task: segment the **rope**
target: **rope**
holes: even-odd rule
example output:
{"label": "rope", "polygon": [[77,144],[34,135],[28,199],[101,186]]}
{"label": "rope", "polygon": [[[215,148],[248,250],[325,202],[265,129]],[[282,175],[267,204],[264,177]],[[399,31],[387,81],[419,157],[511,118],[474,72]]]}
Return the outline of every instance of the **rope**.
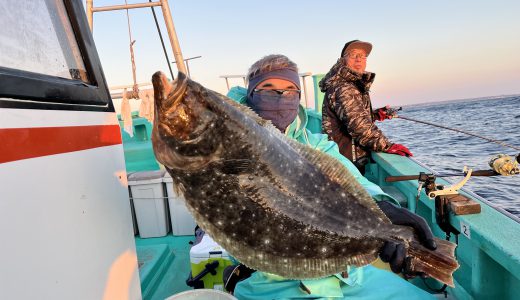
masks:
{"label": "rope", "polygon": [[[133,83],[133,88],[131,94],[129,98],[133,98],[137,99],[139,98],[138,94],[139,90],[136,78],[136,67],[134,54],[133,47],[136,41],[132,40],[132,36],[130,22],[129,11],[130,10],[126,9],[127,20],[128,28],[130,43],[130,50],[132,67]],[[125,0],[125,4],[128,5],[127,0]]]}
{"label": "rope", "polygon": [[[154,7],[151,7],[151,8],[155,22],[160,39],[168,67],[171,75],[171,78],[173,81],[174,77],[173,72],[167,52],[159,25],[157,19]],[[149,0],[149,2],[152,2],[152,0]]]}
{"label": "rope", "polygon": [[516,147],[508,144],[502,141],[489,138],[485,137],[469,132],[440,125],[424,121],[417,120],[406,117],[400,116],[400,115],[395,117],[406,120],[424,124],[449,130],[468,135],[472,136],[492,142],[500,145],[504,147],[511,148],[516,150],[520,150],[520,147]]}

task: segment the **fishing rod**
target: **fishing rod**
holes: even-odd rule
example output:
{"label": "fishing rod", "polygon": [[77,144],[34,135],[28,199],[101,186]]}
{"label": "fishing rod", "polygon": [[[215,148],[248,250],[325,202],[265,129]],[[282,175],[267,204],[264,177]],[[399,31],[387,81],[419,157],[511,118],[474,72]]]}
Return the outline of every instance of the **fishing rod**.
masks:
{"label": "fishing rod", "polygon": [[[401,176],[388,176],[385,178],[385,182],[394,182],[410,180],[416,180],[420,178],[420,175],[403,175]],[[493,170],[476,170],[471,173],[471,176],[482,176],[486,177],[493,176],[498,176],[502,175],[498,173]],[[467,174],[466,172],[463,172],[459,173],[447,173],[435,174],[436,177],[449,177],[466,176]]]}
{"label": "fishing rod", "polygon": [[[411,118],[397,115],[397,111],[402,110],[402,107],[396,108],[398,109],[389,108],[387,113],[393,117],[424,124],[456,132],[461,133],[482,139],[498,144],[502,146],[520,151],[520,147],[513,146],[499,140],[489,138],[482,136],[469,132],[458,129],[448,127],[429,122],[418,120]],[[520,163],[520,153],[516,156],[516,160]]]}

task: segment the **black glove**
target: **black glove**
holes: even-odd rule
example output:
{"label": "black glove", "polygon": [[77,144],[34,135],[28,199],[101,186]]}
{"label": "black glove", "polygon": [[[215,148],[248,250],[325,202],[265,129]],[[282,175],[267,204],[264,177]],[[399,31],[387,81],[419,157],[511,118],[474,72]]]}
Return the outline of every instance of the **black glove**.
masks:
{"label": "black glove", "polygon": [[[398,207],[387,201],[376,202],[380,208],[394,225],[403,225],[413,227],[415,232],[419,238],[419,242],[428,249],[435,250],[437,246],[433,238],[433,234],[425,219],[415,214],[404,208]],[[384,245],[379,255],[383,261],[389,263],[392,271],[395,273],[402,273],[405,261],[406,251],[404,244],[388,241]]]}

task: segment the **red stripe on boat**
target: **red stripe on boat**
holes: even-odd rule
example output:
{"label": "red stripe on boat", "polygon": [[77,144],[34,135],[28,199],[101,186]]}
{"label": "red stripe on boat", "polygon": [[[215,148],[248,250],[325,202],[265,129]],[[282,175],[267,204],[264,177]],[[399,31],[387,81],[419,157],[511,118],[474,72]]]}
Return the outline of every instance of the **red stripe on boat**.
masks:
{"label": "red stripe on boat", "polygon": [[49,127],[25,128],[16,128],[0,129],[0,163],[4,163],[14,161],[44,156],[71,152],[101,147],[119,144],[122,144],[120,129],[119,125],[94,125],[92,126]]}

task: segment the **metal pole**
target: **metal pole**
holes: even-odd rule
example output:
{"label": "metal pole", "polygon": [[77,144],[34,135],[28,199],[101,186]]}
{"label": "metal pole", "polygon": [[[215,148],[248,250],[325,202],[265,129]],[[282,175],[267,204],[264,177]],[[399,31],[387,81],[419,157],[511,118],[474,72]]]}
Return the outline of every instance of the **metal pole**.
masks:
{"label": "metal pole", "polygon": [[[189,77],[191,78],[190,74],[189,65],[188,61],[194,59],[201,58],[201,56],[195,56],[197,57],[192,57],[185,59],[184,60],[186,64],[188,78]],[[176,61],[171,62],[174,63],[176,63]]]}
{"label": "metal pole", "polygon": [[[159,2],[150,2],[148,3],[141,3],[133,4],[117,5],[100,7],[96,7],[92,8],[92,11],[95,12],[109,11],[116,10],[129,9],[140,8],[158,6],[159,6],[163,5]],[[87,0],[87,6],[89,1],[91,2],[94,0]]]}
{"label": "metal pole", "polygon": [[229,84],[229,78],[242,78],[244,83],[244,86],[247,86],[247,82],[246,75],[221,75],[220,78],[224,78],[226,80],[226,84],[229,92],[230,87]]}
{"label": "metal pole", "polygon": [[225,79],[227,87],[228,92],[230,90],[229,81],[228,83],[228,79],[226,76]]}
{"label": "metal pole", "polygon": [[191,78],[190,73],[188,60],[185,60],[187,72],[188,77]]}
{"label": "metal pole", "polygon": [[304,72],[306,73],[299,73],[299,76],[302,77],[303,85],[303,89],[305,97],[305,107],[307,108],[309,107],[308,98],[306,83],[306,77],[312,75],[312,73],[308,72]]}
{"label": "metal pole", "polygon": [[93,32],[93,0],[86,0],[86,4],[87,8],[86,7],[87,13],[87,17],[89,25],[91,32]]}
{"label": "metal pole", "polygon": [[160,0],[163,13],[171,44],[178,71],[187,74],[187,72],[182,55],[180,47],[174,26],[169,6],[167,0]]}
{"label": "metal pole", "polygon": [[306,76],[302,76],[303,83],[303,87],[305,96],[305,108],[308,108],[309,107],[307,91],[306,84],[306,79],[305,81]]}
{"label": "metal pole", "polygon": [[[172,81],[175,78],[173,72],[172,67],[170,63],[167,51],[165,46],[164,41],[160,27],[158,23],[158,22],[154,7],[150,7],[151,10],[153,15],[154,20],[159,36],[161,44],[167,63],[170,72],[171,78]],[[152,0],[149,0],[149,2],[152,2]]]}

